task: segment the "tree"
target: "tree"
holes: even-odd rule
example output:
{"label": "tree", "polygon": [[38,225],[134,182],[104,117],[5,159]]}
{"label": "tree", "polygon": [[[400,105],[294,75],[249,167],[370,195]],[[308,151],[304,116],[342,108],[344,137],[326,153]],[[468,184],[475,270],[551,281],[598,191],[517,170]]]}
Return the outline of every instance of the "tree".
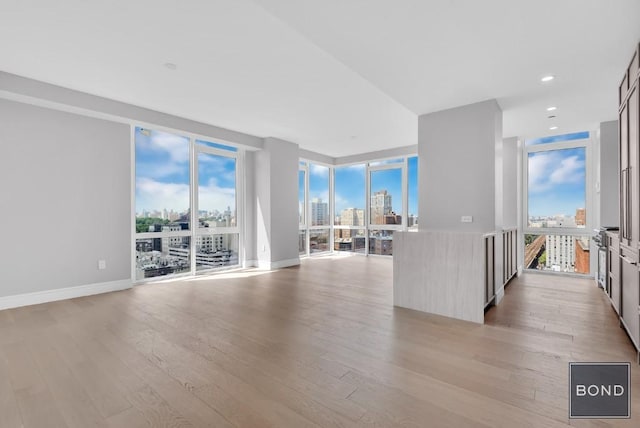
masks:
{"label": "tree", "polygon": [[529,234],[525,234],[525,246],[527,246],[531,244],[535,239],[535,235]]}
{"label": "tree", "polygon": [[151,217],[147,218],[140,218],[136,217],[136,233],[143,233],[149,231],[149,226],[153,224],[160,224],[164,225],[169,223],[169,220],[165,220],[161,218],[155,218]]}
{"label": "tree", "polygon": [[546,251],[544,251],[540,256],[538,259],[538,265],[541,266],[546,264],[546,257],[547,259]]}

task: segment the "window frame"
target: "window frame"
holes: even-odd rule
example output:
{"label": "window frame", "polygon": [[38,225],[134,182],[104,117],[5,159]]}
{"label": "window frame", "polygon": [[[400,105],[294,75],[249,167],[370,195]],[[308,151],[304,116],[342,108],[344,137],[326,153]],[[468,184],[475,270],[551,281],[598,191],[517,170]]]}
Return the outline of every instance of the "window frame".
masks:
{"label": "window frame", "polygon": [[[594,216],[593,207],[593,173],[592,163],[593,151],[591,138],[585,139],[535,145],[528,146],[524,146],[523,167],[523,234],[568,234],[591,235],[590,231],[593,229]],[[535,153],[548,152],[558,150],[575,149],[578,148],[585,148],[585,206],[586,214],[585,227],[581,228],[573,227],[533,228],[529,226],[529,161],[529,153]]]}
{"label": "window frame", "polygon": [[[574,238],[591,237],[598,219],[595,210],[595,166],[594,132],[589,132],[589,138],[576,139],[537,144],[523,145],[522,168],[522,241],[521,254],[526,254],[526,246],[524,236],[529,235],[543,235],[570,236]],[[585,152],[585,224],[584,228],[572,227],[555,227],[537,228],[529,226],[529,154],[578,148],[584,148]],[[590,253],[589,273],[546,271],[548,270],[534,270],[543,273],[571,275],[585,277],[593,276],[594,254],[596,258],[598,253]],[[523,269],[529,270],[524,264],[523,257]],[[590,250],[593,250],[591,242],[589,242]]]}
{"label": "window frame", "polygon": [[[378,255],[369,252],[370,234],[372,230],[389,231],[403,231],[416,232],[417,228],[408,228],[409,201],[408,180],[408,164],[409,158],[417,158],[416,168],[419,176],[419,157],[417,152],[381,158],[375,158],[352,162],[336,164],[329,164],[304,158],[299,158],[300,170],[306,167],[305,182],[305,194],[307,214],[306,219],[306,225],[299,224],[299,233],[306,233],[306,254],[300,254],[300,258],[331,253],[343,253],[362,256],[389,257],[385,255]],[[363,165],[365,170],[365,190],[364,212],[365,220],[363,226],[335,225],[335,170],[353,165]],[[402,219],[400,225],[376,225],[370,223],[371,172],[380,171],[391,169],[401,169],[401,189]],[[309,174],[308,169],[311,164],[317,164],[329,168],[329,198],[330,226],[310,226]],[[354,251],[343,251],[335,249],[335,230],[352,230],[364,232],[365,244],[364,252]],[[328,230],[329,230],[330,247],[328,252],[311,253],[309,240],[311,231],[320,230]],[[392,160],[400,160],[396,162],[386,162]]]}
{"label": "window frame", "polygon": [[[133,284],[139,284],[190,277],[222,271],[237,269],[246,266],[246,246],[245,195],[246,189],[244,167],[246,150],[237,144],[221,139],[147,123],[135,122],[130,125],[131,183],[131,276]],[[175,134],[189,139],[189,193],[190,229],[171,232],[136,232],[136,186],[137,182],[136,167],[136,128],[141,128]],[[198,153],[204,153],[233,158],[235,159],[235,177],[236,225],[232,227],[219,227],[203,230],[195,225],[199,225],[198,212]],[[186,272],[146,278],[137,278],[136,247],[137,240],[155,238],[170,238],[173,237],[190,237],[189,249],[190,265],[190,271]],[[214,268],[197,270],[196,249],[197,236],[208,236],[217,235],[237,232],[238,236],[238,264]],[[198,141],[216,143],[234,148],[235,151],[212,147],[204,144],[198,144]]]}

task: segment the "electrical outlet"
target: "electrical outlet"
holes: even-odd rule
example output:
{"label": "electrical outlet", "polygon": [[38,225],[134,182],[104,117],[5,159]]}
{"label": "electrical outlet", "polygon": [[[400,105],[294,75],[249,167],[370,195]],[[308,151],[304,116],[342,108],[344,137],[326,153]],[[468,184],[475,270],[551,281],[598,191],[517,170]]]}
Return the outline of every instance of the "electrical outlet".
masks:
{"label": "electrical outlet", "polygon": [[461,222],[464,223],[472,223],[473,219],[473,217],[471,216],[462,216],[461,218]]}
{"label": "electrical outlet", "polygon": [[98,260],[98,268],[99,270],[103,270],[106,269],[106,260]]}

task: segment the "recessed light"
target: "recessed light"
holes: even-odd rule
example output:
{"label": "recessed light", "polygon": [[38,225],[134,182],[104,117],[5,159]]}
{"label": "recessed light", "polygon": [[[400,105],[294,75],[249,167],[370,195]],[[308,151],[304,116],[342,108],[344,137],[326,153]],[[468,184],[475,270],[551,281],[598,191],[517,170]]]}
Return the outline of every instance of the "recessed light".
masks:
{"label": "recessed light", "polygon": [[552,81],[555,77],[554,75],[547,75],[543,77],[542,76],[541,81],[544,83]]}
{"label": "recessed light", "polygon": [[552,107],[548,107],[546,110],[550,112],[553,111],[554,111],[558,108],[554,106],[550,106]]}
{"label": "recessed light", "polygon": [[558,126],[552,126],[548,129],[550,130],[554,130],[558,129]]}
{"label": "recessed light", "polygon": [[164,67],[170,70],[175,70],[177,69],[177,65],[174,63],[170,63],[168,62],[164,64]]}

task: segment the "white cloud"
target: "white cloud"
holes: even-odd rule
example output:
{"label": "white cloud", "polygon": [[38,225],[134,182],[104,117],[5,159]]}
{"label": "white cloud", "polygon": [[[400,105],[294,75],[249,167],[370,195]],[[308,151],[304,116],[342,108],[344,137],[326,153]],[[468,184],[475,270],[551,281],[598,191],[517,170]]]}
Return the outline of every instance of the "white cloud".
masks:
{"label": "white cloud", "polygon": [[579,160],[577,156],[572,156],[562,160],[559,167],[553,171],[550,177],[550,181],[555,184],[574,183],[580,182],[584,177],[584,168],[585,164],[583,160]]}
{"label": "white cloud", "polygon": [[[189,206],[189,184],[167,183],[160,182],[150,178],[138,178],[136,185],[136,211],[140,212],[145,209],[150,211],[167,209],[179,212],[186,211]],[[210,211],[215,210],[224,211],[229,205],[233,211],[235,205],[235,188],[219,187],[215,179],[211,179],[207,185],[201,186],[199,188],[200,209]]]}
{"label": "white cloud", "polygon": [[163,183],[150,178],[143,177],[136,180],[136,211],[140,212],[145,209],[148,210],[161,210],[165,209],[180,212],[186,211],[189,207],[189,185],[176,183]]}
{"label": "white cloud", "polygon": [[232,212],[235,208],[235,188],[231,188],[219,187],[215,179],[211,178],[206,186],[199,186],[199,209],[210,211],[217,210],[221,212],[227,209],[227,207],[231,207]]}
{"label": "white cloud", "polygon": [[539,153],[529,157],[528,171],[529,177],[529,192],[536,193],[540,193],[548,190],[558,185],[579,183],[585,179],[585,162],[576,155],[565,157],[559,152],[555,151],[553,152]]}
{"label": "white cloud", "polygon": [[310,164],[310,174],[318,176],[325,177],[328,179],[328,167],[316,164]]}
{"label": "white cloud", "polygon": [[359,171],[364,172],[365,168],[365,165],[363,164],[354,164],[346,167],[347,169]]}
{"label": "white cloud", "polygon": [[166,153],[173,162],[189,162],[189,138],[154,130],[149,132],[148,136],[142,137],[136,139],[136,144],[142,151]]}

